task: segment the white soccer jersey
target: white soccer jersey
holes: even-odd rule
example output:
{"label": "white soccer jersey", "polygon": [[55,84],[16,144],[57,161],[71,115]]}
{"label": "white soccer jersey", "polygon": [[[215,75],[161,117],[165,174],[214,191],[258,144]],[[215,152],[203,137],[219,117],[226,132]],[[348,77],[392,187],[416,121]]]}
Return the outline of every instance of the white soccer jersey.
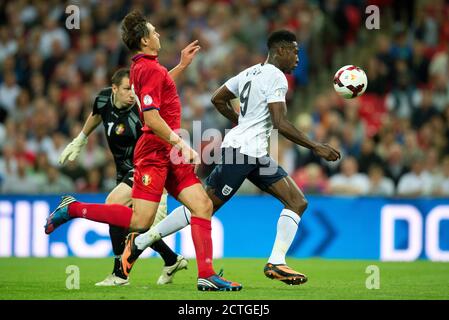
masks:
{"label": "white soccer jersey", "polygon": [[222,144],[222,148],[228,147],[239,148],[241,153],[254,157],[261,157],[268,154],[268,140],[271,134],[273,128],[268,104],[276,102],[285,102],[285,98],[288,88],[287,79],[281,70],[271,64],[258,64],[243,71],[236,76],[228,80],[225,85],[240,101],[240,112],[238,121],[238,125],[227,133]]}

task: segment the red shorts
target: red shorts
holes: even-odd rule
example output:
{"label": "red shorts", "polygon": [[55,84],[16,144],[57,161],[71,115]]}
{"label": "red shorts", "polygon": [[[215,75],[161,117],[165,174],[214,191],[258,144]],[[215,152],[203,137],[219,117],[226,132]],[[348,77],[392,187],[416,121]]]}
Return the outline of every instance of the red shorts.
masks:
{"label": "red shorts", "polygon": [[[179,155],[170,160],[170,155],[168,151],[164,150],[153,150],[147,153],[139,159],[139,155],[135,153],[135,163],[134,180],[132,192],[132,197],[155,202],[160,202],[164,187],[167,189],[168,193],[177,198],[181,191],[188,187],[201,182],[194,172],[194,165],[190,164],[180,163]],[[136,154],[138,157],[136,160]]]}

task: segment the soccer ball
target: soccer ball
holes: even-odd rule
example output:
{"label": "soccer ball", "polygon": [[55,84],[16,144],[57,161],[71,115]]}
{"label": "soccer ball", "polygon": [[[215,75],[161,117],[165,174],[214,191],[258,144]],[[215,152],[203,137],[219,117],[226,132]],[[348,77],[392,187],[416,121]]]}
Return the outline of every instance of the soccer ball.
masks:
{"label": "soccer ball", "polygon": [[363,94],[367,87],[367,77],[364,71],[360,68],[356,66],[352,65],[346,65],[339,69],[336,73],[333,80],[334,84],[334,88],[339,95],[346,99],[351,99],[359,96]]}

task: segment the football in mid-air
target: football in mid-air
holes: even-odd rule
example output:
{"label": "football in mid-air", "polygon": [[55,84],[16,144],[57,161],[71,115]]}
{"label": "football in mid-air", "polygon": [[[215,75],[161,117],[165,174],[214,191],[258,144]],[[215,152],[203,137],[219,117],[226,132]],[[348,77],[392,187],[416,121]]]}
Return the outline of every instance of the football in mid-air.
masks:
{"label": "football in mid-air", "polygon": [[346,99],[351,99],[359,96],[363,94],[367,87],[367,77],[364,71],[360,68],[356,66],[352,65],[347,65],[340,68],[336,73],[333,80],[334,84],[334,88],[339,95]]}

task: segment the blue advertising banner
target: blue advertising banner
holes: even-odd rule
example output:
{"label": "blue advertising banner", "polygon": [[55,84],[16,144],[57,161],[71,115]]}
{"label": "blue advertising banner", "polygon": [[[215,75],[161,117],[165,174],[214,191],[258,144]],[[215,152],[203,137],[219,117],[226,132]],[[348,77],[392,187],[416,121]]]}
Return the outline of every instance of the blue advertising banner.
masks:
{"label": "blue advertising banner", "polygon": [[[427,259],[435,261],[449,261],[449,200],[424,198],[418,199],[402,199],[351,197],[308,196],[309,205],[300,222],[298,232],[288,253],[292,257],[316,257],[342,259],[374,259],[386,261],[412,261],[418,259]],[[82,219],[75,219],[62,226],[48,237],[44,232],[45,219],[60,200],[60,196],[0,196],[0,257],[18,256],[55,257],[75,256],[84,257],[102,257],[112,255],[108,226]],[[275,237],[277,220],[283,207],[280,202],[269,196],[236,196],[213,217],[213,225],[214,257],[269,257]],[[165,239],[168,245],[187,257],[195,257],[189,226],[180,232]],[[88,195],[84,194],[75,196],[81,201],[96,203],[103,203],[107,195],[102,194]],[[169,198],[169,212],[179,204],[174,200]],[[148,249],[145,256],[151,256],[155,253]]]}

